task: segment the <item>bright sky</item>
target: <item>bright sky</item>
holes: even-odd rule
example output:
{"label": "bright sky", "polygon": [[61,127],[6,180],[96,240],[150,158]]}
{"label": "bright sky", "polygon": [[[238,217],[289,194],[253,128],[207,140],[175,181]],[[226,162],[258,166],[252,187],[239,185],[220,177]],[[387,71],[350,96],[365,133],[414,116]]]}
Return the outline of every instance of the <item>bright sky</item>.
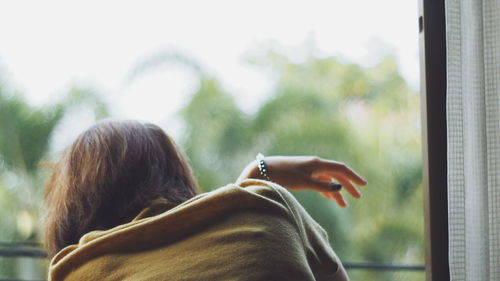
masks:
{"label": "bright sky", "polygon": [[133,1],[87,0],[83,1],[55,0],[36,1],[18,0],[1,0],[0,5],[0,67],[2,76],[13,86],[25,93],[32,104],[49,103],[60,96],[72,85],[89,85],[105,95],[105,100],[113,104],[113,113],[120,117],[162,122],[177,111],[193,88],[194,76],[184,69],[170,68],[149,72],[132,81],[126,81],[127,75],[138,62],[162,50],[180,50],[199,61],[214,75],[220,78],[228,91],[237,95],[237,100],[243,109],[250,111],[265,98],[272,86],[272,81],[256,68],[245,62],[244,58],[273,43],[292,56],[299,58],[304,51],[302,47],[308,38],[314,38],[318,53],[327,56],[335,56],[366,65],[376,63],[381,56],[390,52],[396,53],[403,76],[418,90],[418,44],[417,1],[399,0],[299,0],[261,0],[243,1],[231,0]]}

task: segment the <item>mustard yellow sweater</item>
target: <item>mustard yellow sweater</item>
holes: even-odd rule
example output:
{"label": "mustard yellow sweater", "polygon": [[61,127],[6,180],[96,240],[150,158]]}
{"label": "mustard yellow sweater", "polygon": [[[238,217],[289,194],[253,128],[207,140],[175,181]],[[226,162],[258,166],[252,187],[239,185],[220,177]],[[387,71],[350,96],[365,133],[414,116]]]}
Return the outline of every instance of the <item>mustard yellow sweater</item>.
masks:
{"label": "mustard yellow sweater", "polygon": [[318,225],[287,190],[275,184],[258,180],[246,180],[238,184],[231,184],[210,192],[201,194],[177,206],[164,199],[157,200],[152,205],[141,212],[132,222],[104,231],[93,231],[83,236],[77,245],[68,246],[59,252],[51,261],[48,279],[53,281],[60,280],[110,281],[115,280],[198,280],[202,281],[235,280],[247,281],[266,280],[306,281],[313,280],[349,280],[341,263],[329,245],[326,232]]}

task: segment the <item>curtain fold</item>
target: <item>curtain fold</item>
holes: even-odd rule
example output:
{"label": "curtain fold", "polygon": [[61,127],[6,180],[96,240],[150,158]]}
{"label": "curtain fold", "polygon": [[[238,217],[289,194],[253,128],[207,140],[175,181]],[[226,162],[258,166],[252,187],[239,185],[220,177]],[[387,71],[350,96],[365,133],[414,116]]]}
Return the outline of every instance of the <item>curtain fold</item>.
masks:
{"label": "curtain fold", "polygon": [[488,0],[446,0],[447,66],[448,181],[449,248],[450,274],[452,280],[470,280],[489,281],[500,280],[500,76],[500,1]]}

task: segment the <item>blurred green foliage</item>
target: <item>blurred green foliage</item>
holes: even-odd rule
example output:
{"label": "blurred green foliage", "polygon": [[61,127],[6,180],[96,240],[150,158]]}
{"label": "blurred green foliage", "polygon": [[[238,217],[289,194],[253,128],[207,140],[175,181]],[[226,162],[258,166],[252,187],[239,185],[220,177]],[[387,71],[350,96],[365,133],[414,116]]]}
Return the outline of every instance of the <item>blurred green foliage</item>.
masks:
{"label": "blurred green foliage", "polygon": [[[421,189],[421,162],[419,96],[410,90],[406,82],[399,74],[394,58],[388,56],[378,64],[368,68],[340,61],[334,58],[319,58],[312,56],[301,62],[294,62],[279,53],[269,52],[253,62],[276,79],[275,86],[266,99],[253,113],[245,113],[237,105],[235,95],[226,91],[217,79],[202,71],[197,63],[178,55],[166,54],[147,61],[133,75],[163,63],[186,63],[199,77],[199,87],[181,111],[185,132],[181,141],[204,192],[234,181],[242,169],[259,152],[269,155],[316,155],[345,162],[369,181],[368,186],[361,188],[364,196],[359,200],[348,199],[350,206],[344,209],[337,207],[334,203],[311,191],[294,192],[296,197],[329,234],[331,244],[342,260],[349,262],[382,262],[404,264],[423,264],[423,218]],[[35,240],[39,238],[36,226],[30,233],[18,225],[25,211],[36,221],[41,209],[42,188],[45,174],[38,163],[46,157],[52,133],[71,108],[84,106],[94,109],[96,119],[108,116],[106,105],[100,101],[99,96],[85,89],[73,89],[65,100],[49,106],[39,108],[31,107],[21,97],[6,92],[0,86],[0,208],[5,215],[0,217],[0,241]],[[352,280],[424,280],[424,272],[384,272],[353,270],[349,272]],[[0,277],[18,275],[14,261],[0,258]]]}
{"label": "blurred green foliage", "polygon": [[[308,191],[293,193],[318,222],[327,230],[333,247],[344,261],[384,262],[402,264],[423,264],[423,216],[421,190],[421,164],[419,95],[411,91],[403,78],[399,74],[395,60],[389,56],[373,67],[364,68],[354,64],[343,63],[333,58],[311,58],[299,63],[293,62],[286,57],[271,51],[265,58],[259,60],[260,65],[273,72],[269,74],[277,78],[277,83],[267,99],[254,114],[246,114],[237,107],[234,96],[224,90],[215,78],[206,75],[200,77],[200,87],[182,113],[186,126],[186,133],[183,144],[198,176],[202,188],[207,191],[235,180],[241,169],[260,152],[269,155],[315,155],[344,162],[368,179],[369,185],[362,188],[363,198],[359,200],[348,199],[351,207],[342,209],[319,195]],[[350,272],[353,280],[423,280],[424,273],[406,273],[358,271]]]}
{"label": "blurred green foliage", "polygon": [[[40,214],[42,213],[43,187],[48,168],[47,158],[53,133],[66,115],[76,108],[89,108],[94,111],[97,120],[108,115],[106,106],[94,92],[83,88],[74,88],[69,91],[65,98],[47,106],[35,107],[28,104],[21,93],[9,91],[0,81],[0,210],[3,215],[0,218],[0,242],[16,241],[17,242],[32,241],[36,242],[40,240]],[[44,264],[36,260],[24,258],[13,259],[0,257],[0,277],[43,278],[45,274]]]}

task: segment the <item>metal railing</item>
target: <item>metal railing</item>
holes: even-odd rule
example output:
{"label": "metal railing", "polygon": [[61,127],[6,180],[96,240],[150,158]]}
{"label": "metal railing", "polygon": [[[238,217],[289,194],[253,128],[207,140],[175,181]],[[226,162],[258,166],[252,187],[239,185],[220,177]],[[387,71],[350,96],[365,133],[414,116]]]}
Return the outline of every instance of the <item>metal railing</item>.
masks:
{"label": "metal railing", "polygon": [[[0,242],[0,258],[4,257],[9,258],[24,257],[46,259],[46,255],[45,251],[41,250],[41,244],[34,242]],[[425,271],[425,265],[416,265],[400,264],[388,263],[366,262],[344,262],[343,264],[346,270],[366,270],[389,271]],[[12,279],[7,279],[0,277],[0,281],[45,281],[43,280]]]}

